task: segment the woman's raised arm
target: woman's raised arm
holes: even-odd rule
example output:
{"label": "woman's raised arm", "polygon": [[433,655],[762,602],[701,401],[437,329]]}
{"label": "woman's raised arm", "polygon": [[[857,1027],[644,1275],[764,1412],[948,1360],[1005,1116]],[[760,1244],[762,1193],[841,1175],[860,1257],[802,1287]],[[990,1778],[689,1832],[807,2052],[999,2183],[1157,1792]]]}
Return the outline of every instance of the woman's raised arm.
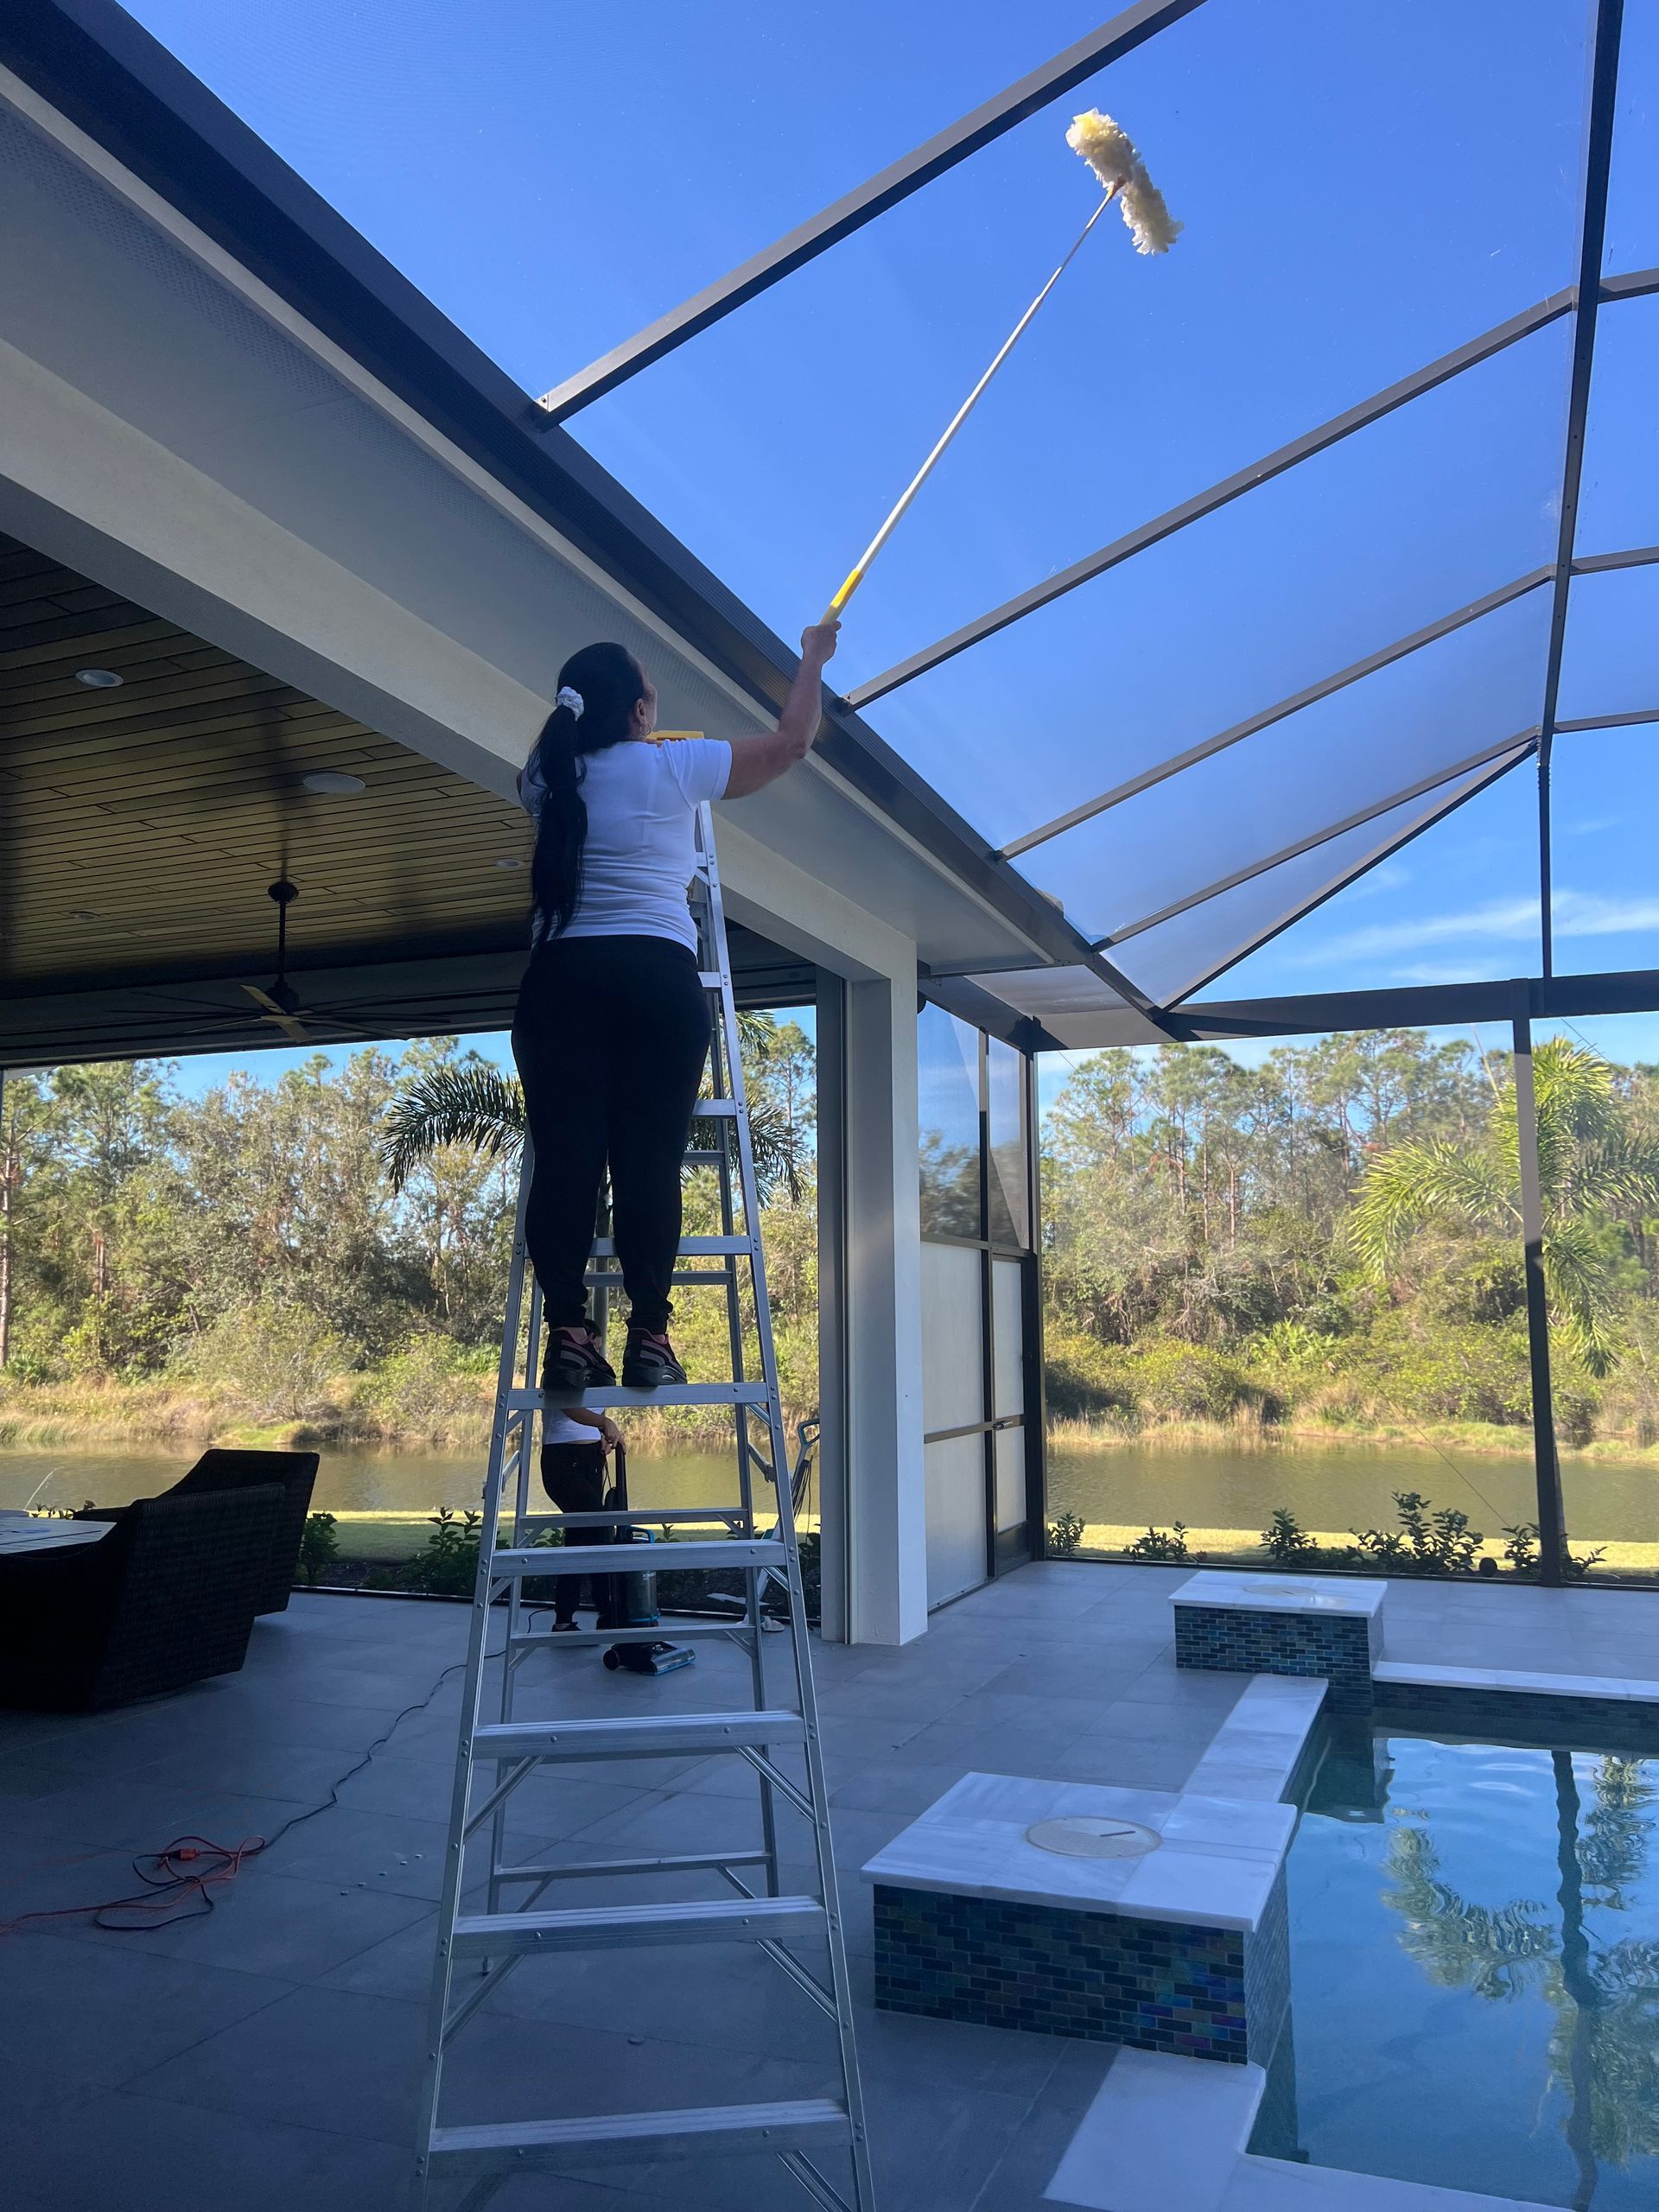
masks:
{"label": "woman's raised arm", "polygon": [[835,620],[811,626],[803,633],[801,662],[776,729],[762,737],[733,740],[731,769],[724,797],[733,799],[753,794],[778,779],[804,758],[814,742],[822,720],[822,671],[835,652],[840,625]]}

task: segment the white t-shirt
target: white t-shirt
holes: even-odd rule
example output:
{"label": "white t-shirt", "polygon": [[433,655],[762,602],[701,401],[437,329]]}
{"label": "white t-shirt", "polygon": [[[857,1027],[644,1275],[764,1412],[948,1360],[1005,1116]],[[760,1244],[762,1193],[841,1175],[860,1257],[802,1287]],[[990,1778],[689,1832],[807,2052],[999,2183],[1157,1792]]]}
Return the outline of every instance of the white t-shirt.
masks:
{"label": "white t-shirt", "polygon": [[[628,740],[582,758],[578,764],[588,825],[583,849],[582,893],[563,938],[645,934],[664,937],[696,950],[696,932],[685,898],[695,867],[694,813],[698,804],[723,796],[730,772],[731,747],[725,740],[696,738],[658,744]],[[519,798],[534,817],[546,796],[532,758],[518,779]],[[538,916],[533,942],[540,943],[544,926]]]}
{"label": "white t-shirt", "polygon": [[549,1408],[543,1413],[542,1442],[546,1445],[576,1445],[596,1446],[601,1442],[601,1433],[596,1428],[576,1421],[558,1408]]}

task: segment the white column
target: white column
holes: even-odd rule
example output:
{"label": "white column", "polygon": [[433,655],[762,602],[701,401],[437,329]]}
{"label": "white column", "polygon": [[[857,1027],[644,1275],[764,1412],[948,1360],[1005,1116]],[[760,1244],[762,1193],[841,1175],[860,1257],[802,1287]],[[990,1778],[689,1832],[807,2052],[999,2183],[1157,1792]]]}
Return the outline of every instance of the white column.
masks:
{"label": "white column", "polygon": [[920,1380],[921,1330],[915,983],[913,968],[906,975],[847,983],[844,999],[845,1110],[844,1128],[845,1276],[842,1295],[845,1336],[847,1640],[900,1644],[925,1631],[927,1614],[925,1494]]}

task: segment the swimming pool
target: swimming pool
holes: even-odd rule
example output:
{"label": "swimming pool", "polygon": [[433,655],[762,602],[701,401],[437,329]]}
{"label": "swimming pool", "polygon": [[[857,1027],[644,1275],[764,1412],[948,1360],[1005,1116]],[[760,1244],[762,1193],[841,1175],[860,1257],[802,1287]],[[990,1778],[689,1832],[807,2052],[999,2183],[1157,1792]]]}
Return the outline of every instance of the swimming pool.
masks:
{"label": "swimming pool", "polygon": [[1462,1741],[1400,1721],[1333,1730],[1310,1789],[1288,1862],[1292,2004],[1249,2147],[1258,2154],[1595,2212],[1653,2212],[1659,2204],[1659,1761],[1647,1736],[1639,1751]]}

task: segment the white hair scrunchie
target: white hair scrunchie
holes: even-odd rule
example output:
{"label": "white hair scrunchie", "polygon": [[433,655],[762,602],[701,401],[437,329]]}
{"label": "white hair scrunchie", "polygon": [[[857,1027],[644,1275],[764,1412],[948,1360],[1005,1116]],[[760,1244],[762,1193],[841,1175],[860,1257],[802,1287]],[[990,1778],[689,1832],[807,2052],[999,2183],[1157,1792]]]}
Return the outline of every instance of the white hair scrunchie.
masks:
{"label": "white hair scrunchie", "polygon": [[584,711],[585,702],[582,695],[572,687],[565,686],[558,690],[555,701],[556,707],[569,709],[575,719],[580,720]]}

